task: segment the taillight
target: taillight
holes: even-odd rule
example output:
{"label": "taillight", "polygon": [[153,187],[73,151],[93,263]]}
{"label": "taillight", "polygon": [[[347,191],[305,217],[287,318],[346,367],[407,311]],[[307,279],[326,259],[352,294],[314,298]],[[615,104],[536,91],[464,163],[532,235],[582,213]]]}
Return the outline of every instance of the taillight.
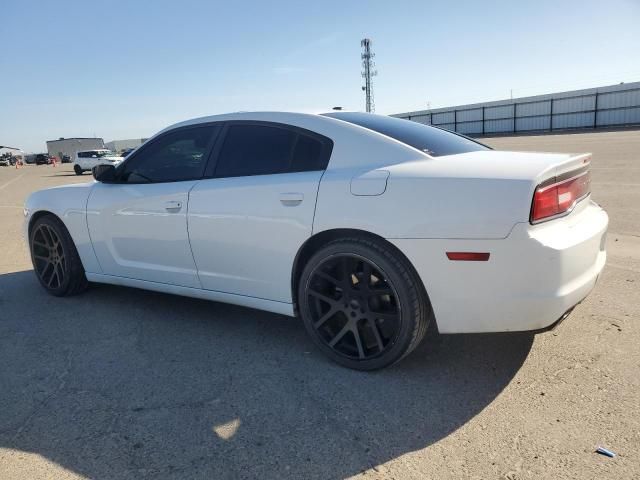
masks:
{"label": "taillight", "polygon": [[590,172],[587,171],[558,182],[555,178],[550,185],[546,182],[538,186],[534,194],[530,218],[531,223],[536,223],[548,218],[553,217],[569,212],[579,200],[587,196],[590,192]]}

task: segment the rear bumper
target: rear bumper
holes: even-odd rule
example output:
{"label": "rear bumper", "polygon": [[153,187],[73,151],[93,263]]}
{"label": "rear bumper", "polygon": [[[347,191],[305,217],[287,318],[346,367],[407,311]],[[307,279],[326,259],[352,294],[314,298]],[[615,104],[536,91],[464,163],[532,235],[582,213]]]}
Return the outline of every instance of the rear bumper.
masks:
{"label": "rear bumper", "polygon": [[[465,333],[540,330],[552,325],[589,294],[606,262],[605,237],[608,224],[608,215],[593,202],[587,200],[569,216],[537,225],[517,223],[508,237],[500,240],[390,239],[406,255],[416,268],[428,292],[440,333]],[[446,251],[490,252],[489,261],[449,261],[446,256]]]}

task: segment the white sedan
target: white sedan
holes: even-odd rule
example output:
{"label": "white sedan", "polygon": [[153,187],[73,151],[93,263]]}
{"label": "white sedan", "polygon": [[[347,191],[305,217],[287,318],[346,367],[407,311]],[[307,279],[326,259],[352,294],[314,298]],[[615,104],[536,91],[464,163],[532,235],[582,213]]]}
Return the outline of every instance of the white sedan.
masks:
{"label": "white sedan", "polygon": [[500,152],[460,135],[410,121],[363,113],[338,112],[322,115],[265,112],[229,114],[196,119],[173,125],[154,136],[117,166],[105,165],[94,168],[95,181],[34,192],[25,203],[25,229],[36,275],[46,291],[59,296],[80,293],[89,282],[110,283],[237,304],[301,318],[316,346],[332,359],[348,367],[367,370],[385,367],[403,358],[421,342],[430,323],[442,333],[496,332],[546,329],[565,317],[593,288],[605,262],[606,213],[590,199],[590,155]]}

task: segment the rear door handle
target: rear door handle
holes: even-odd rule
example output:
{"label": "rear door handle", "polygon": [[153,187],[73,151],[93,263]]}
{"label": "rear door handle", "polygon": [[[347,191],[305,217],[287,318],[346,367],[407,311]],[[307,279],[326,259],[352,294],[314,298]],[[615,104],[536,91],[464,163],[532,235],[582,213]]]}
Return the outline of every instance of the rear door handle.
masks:
{"label": "rear door handle", "polygon": [[182,206],[182,203],[178,201],[167,201],[165,204],[165,210],[171,213],[176,213],[180,211]]}
{"label": "rear door handle", "polygon": [[303,201],[304,197],[303,193],[295,192],[289,192],[285,193],[280,193],[280,202],[285,206],[297,206]]}

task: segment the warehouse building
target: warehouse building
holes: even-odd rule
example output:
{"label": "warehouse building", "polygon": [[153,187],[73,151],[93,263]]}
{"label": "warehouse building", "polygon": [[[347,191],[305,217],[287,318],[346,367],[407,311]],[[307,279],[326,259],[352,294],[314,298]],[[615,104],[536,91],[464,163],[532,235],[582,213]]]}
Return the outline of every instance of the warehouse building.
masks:
{"label": "warehouse building", "polygon": [[105,149],[103,138],[73,137],[75,138],[60,138],[57,140],[51,140],[46,142],[47,147],[47,151],[50,156],[55,156],[61,161],[64,155],[68,155],[72,162],[74,161],[76,153],[80,151],[98,149]]}
{"label": "warehouse building", "polygon": [[116,153],[120,153],[124,150],[138,147],[144,143],[148,138],[139,138],[141,139],[136,139],[114,140],[106,143],[106,148]]}
{"label": "warehouse building", "polygon": [[402,113],[393,116],[440,127],[472,136],[526,132],[539,132],[574,129],[635,126],[640,125],[640,81],[624,84],[512,99]]}

